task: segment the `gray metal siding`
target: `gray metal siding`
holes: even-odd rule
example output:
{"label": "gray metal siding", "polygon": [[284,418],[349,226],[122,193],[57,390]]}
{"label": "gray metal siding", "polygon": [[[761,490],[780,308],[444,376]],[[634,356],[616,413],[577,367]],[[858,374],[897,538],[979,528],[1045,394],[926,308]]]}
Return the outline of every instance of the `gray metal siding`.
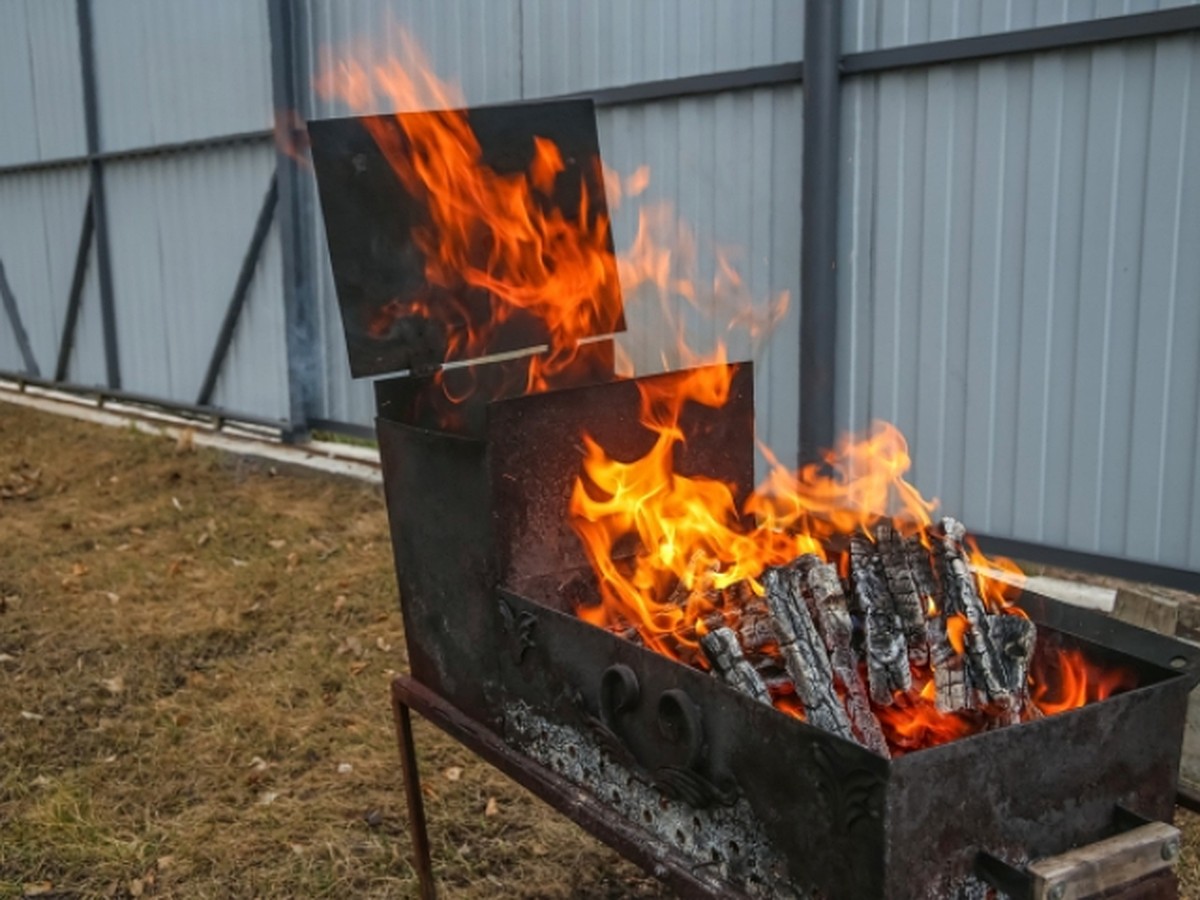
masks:
{"label": "gray metal siding", "polygon": [[843,20],[844,52],[855,52],[990,34],[1147,12],[1170,7],[1193,5],[1197,0],[856,0],[846,4]]}
{"label": "gray metal siding", "polygon": [[[360,0],[351,4],[335,0],[302,0],[302,20],[308,27],[301,39],[314,76],[319,71],[327,54],[359,60],[401,58],[400,35],[403,30],[412,36],[426,55],[433,70],[444,79],[458,84],[468,106],[519,99],[521,95],[520,62],[520,0]],[[318,96],[315,91],[311,93],[306,111],[309,118],[326,118],[353,114],[344,104]],[[378,111],[399,111],[390,106],[382,106]]]}
{"label": "gray metal siding", "polygon": [[0,83],[3,87],[3,126],[0,130],[0,165],[38,161],[82,155],[87,150],[82,113],[82,86],[78,50],[78,34],[74,0],[0,0]]}
{"label": "gray metal siding", "polygon": [[[0,179],[0,255],[37,363],[43,376],[53,376],[87,191],[86,170],[81,167],[57,169],[44,173],[25,173]],[[0,330],[6,333],[6,343],[0,346],[0,369],[24,371],[24,363],[12,339],[7,317],[0,311]]]}
{"label": "gray metal siding", "polygon": [[1183,36],[855,79],[847,83],[843,141],[839,419],[844,427],[861,427],[874,417],[895,421],[910,438],[917,484],[984,533],[1187,568],[1200,568],[1200,483],[1197,479],[1200,319],[1200,80],[1200,35]]}
{"label": "gray metal siding", "polygon": [[[601,148],[607,166],[627,176],[644,163],[650,168],[650,186],[642,196],[622,202],[615,211],[612,227],[619,256],[635,242],[640,214],[664,207],[693,234],[698,265],[690,268],[702,296],[712,288],[717,254],[723,251],[740,272],[746,295],[755,299],[755,310],[765,314],[768,302],[782,290],[791,296],[787,315],[757,353],[745,331],[726,331],[731,306],[711,315],[698,315],[676,298],[670,314],[685,326],[688,343],[696,352],[712,351],[718,339],[728,342],[731,360],[755,359],[758,435],[784,460],[796,459],[798,434],[799,320],[800,141],[802,126],[802,92],[798,85],[600,110],[599,121]],[[680,365],[673,328],[661,313],[656,293],[636,292],[623,283],[628,331],[618,339],[640,373],[662,371],[664,354],[672,369]]]}
{"label": "gray metal siding", "polygon": [[525,97],[544,96],[800,60],[803,52],[803,2],[797,0],[631,0],[580,3],[557,0],[522,0],[522,80]]}
{"label": "gray metal siding", "polygon": [[[274,166],[273,146],[235,146],[108,165],[105,171],[110,219],[121,225],[111,233],[116,317],[125,390],[194,403]],[[230,356],[218,382],[217,401],[239,411],[282,419],[287,417],[288,397],[279,244],[269,239],[257,269]]]}
{"label": "gray metal siding", "polygon": [[269,37],[265,2],[234,0],[105,0],[92,4],[102,150],[120,150],[271,128],[273,120]]}

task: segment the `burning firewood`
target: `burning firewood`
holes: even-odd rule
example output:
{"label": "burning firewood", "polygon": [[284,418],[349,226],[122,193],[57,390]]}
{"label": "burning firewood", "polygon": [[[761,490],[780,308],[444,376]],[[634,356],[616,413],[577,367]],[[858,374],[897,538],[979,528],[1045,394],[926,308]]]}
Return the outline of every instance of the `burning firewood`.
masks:
{"label": "burning firewood", "polygon": [[720,627],[703,636],[700,640],[701,647],[714,672],[733,688],[757,701],[771,705],[771,696],[763,679],[745,657],[735,633],[729,627]]}
{"label": "burning firewood", "polygon": [[907,641],[909,658],[916,665],[928,664],[929,650],[926,628],[927,609],[925,599],[933,596],[936,590],[927,552],[917,536],[904,537],[889,521],[883,520],[875,526],[875,536],[887,582]]}
{"label": "burning firewood", "polygon": [[944,602],[943,611],[946,616],[962,616],[967,623],[962,637],[971,685],[983,695],[983,699],[1004,709],[1010,709],[1017,705],[992,637],[989,617],[976,588],[974,576],[969,567],[963,545],[966,528],[957,520],[947,517],[934,532],[935,540],[936,567],[940,580]]}
{"label": "burning firewood", "polygon": [[881,573],[882,563],[871,542],[864,537],[856,536],[850,540],[850,561],[852,595],[857,610],[864,617],[868,679],[872,702],[882,706],[891,706],[895,692],[908,692],[913,686],[906,639],[893,597]]}
{"label": "burning firewood", "polygon": [[860,674],[856,655],[853,649],[853,625],[848,606],[836,568],[811,555],[805,555],[797,561],[805,575],[805,596],[812,616],[824,641],[835,680],[841,691],[845,707],[860,743],[881,755],[888,756],[888,747],[878,720],[871,708],[869,696]]}
{"label": "burning firewood", "polygon": [[804,578],[799,566],[794,563],[788,566],[768,569],[764,577],[767,605],[770,611],[772,624],[787,671],[795,685],[797,697],[803,705],[809,723],[846,739],[856,740],[849,717],[835,690],[832,667],[823,643],[804,598]]}

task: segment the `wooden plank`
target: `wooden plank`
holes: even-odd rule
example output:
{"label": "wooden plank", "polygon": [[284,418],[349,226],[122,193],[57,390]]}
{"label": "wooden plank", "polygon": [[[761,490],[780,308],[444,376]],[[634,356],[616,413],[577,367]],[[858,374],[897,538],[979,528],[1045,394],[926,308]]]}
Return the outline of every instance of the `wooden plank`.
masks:
{"label": "wooden plank", "polygon": [[1033,900],[1082,900],[1107,891],[1118,889],[1174,865],[1179,856],[1180,834],[1178,829],[1165,823],[1152,822],[1115,836],[1030,864],[1027,869],[1033,877]]}

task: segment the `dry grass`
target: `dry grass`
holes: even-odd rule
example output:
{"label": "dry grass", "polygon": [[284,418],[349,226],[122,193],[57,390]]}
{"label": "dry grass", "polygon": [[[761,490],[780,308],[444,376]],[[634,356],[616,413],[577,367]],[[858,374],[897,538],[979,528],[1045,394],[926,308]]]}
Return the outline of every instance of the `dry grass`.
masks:
{"label": "dry grass", "polygon": [[[182,450],[162,439],[83,424],[0,404],[0,900],[39,890],[56,897],[415,897],[388,699],[388,674],[405,664],[382,498],[378,489],[303,472],[281,472],[245,459]],[[443,895],[452,898],[667,897],[663,890],[437,731],[417,722],[434,856]],[[1200,897],[1200,817],[1184,814],[1183,897]]]}
{"label": "dry grass", "polygon": [[[285,897],[416,896],[388,698],[388,675],[406,665],[382,497],[375,488],[205,451],[188,452],[161,438],[92,426],[0,403],[0,899],[42,889],[57,897]],[[438,732],[418,723],[437,875],[451,898],[662,896],[653,883]]]}

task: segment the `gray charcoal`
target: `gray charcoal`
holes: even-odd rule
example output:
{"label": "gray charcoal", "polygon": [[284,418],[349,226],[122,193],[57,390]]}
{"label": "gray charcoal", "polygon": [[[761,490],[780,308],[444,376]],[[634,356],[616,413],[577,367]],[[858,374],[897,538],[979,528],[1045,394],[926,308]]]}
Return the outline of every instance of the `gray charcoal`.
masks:
{"label": "gray charcoal", "polygon": [[856,536],[851,539],[850,546],[852,595],[856,606],[865,619],[866,658],[871,700],[879,706],[892,706],[895,692],[908,692],[912,686],[907,641],[890,592],[882,573],[882,565],[873,545],[866,537]]}
{"label": "gray charcoal", "polygon": [[834,689],[833,672],[821,638],[814,623],[804,598],[804,578],[798,567],[793,565],[768,569],[764,576],[767,606],[770,612],[781,655],[794,684],[797,696],[804,708],[807,723],[849,740],[856,740],[848,715]]}
{"label": "gray charcoal", "polygon": [[862,744],[880,755],[889,756],[889,750],[879,722],[871,708],[869,696],[860,674],[857,655],[852,647],[853,624],[836,567],[809,554],[796,560],[805,576],[805,598],[827,651],[835,681],[841,688],[842,699],[853,728]]}
{"label": "gray charcoal", "polygon": [[726,684],[758,701],[771,706],[771,699],[765,683],[753,666],[747,661],[738,643],[737,635],[728,627],[720,627],[706,634],[700,639],[701,648],[714,671]]}
{"label": "gray charcoal", "polygon": [[945,616],[943,612],[927,620],[927,632],[930,655],[930,663],[934,676],[936,708],[942,712],[958,712],[972,709],[976,706],[975,693],[968,676],[965,657],[959,654],[950,643],[946,631]]}
{"label": "gray charcoal", "polygon": [[1022,616],[1010,614],[997,614],[988,616],[988,626],[993,645],[998,652],[1004,683],[1014,700],[1012,710],[1019,716],[1020,712],[1028,703],[1028,673],[1037,638],[1036,626],[1032,621]]}
{"label": "gray charcoal", "polygon": [[906,639],[910,661],[919,665],[928,664],[929,648],[926,630],[927,600],[934,596],[934,584],[928,553],[917,536],[903,537],[890,521],[885,520],[876,524],[875,535],[886,578]]}

